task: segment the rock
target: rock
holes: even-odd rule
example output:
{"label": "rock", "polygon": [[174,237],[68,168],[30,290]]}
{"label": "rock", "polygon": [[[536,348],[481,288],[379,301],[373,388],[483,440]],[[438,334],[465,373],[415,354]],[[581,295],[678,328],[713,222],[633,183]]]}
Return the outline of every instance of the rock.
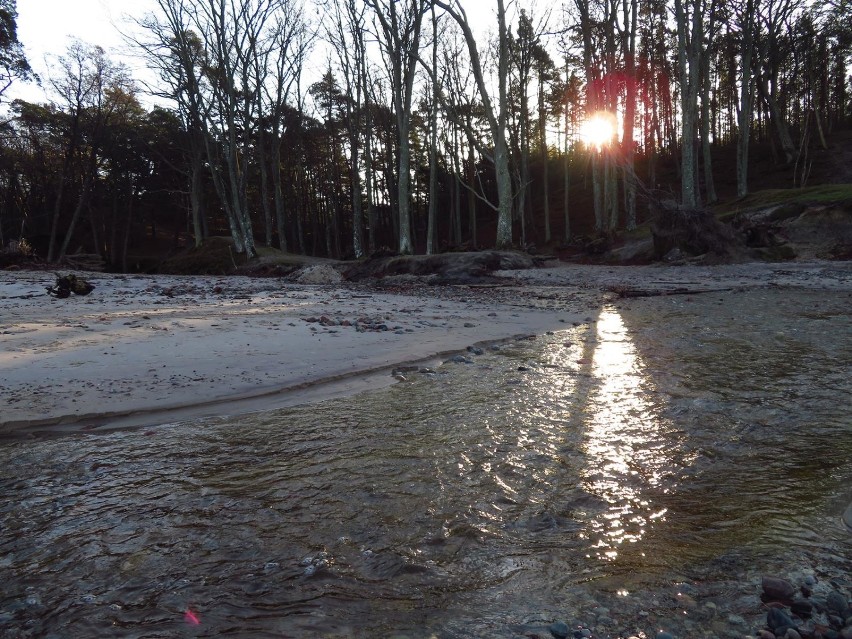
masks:
{"label": "rock", "polygon": [[852,504],[851,502],[844,512],[842,516],[842,520],[846,527],[852,532]]}
{"label": "rock", "polygon": [[768,576],[762,578],[762,587],[764,595],[764,600],[771,601],[787,601],[792,599],[796,595],[796,590],[792,583],[784,579]]}
{"label": "rock", "polygon": [[663,261],[671,263],[682,261],[685,257],[685,256],[682,250],[676,247],[669,250],[663,257]]}
{"label": "rock", "polygon": [[760,630],[758,633],[758,639],[776,639],[775,635],[774,633],[767,630]]}
{"label": "rock", "polygon": [[852,626],[847,626],[847,627],[843,629],[840,633],[840,635],[841,639],[852,639]]}
{"label": "rock", "polygon": [[792,602],[790,607],[793,614],[803,619],[811,618],[813,606],[810,602],[805,599],[797,599]]}
{"label": "rock", "polygon": [[784,636],[784,639],[802,639],[802,638],[799,632],[792,628],[788,628]]}
{"label": "rock", "polygon": [[812,575],[806,575],[803,580],[803,586],[806,586],[812,590],[816,586],[817,582],[816,578]]}
{"label": "rock", "polygon": [[767,626],[777,635],[784,632],[788,628],[795,628],[796,624],[785,610],[778,608],[770,608],[767,614]]}
{"label": "rock", "polygon": [[849,606],[845,597],[840,593],[836,591],[830,592],[826,598],[826,606],[828,610],[841,616],[844,616]]}
{"label": "rock", "polygon": [[473,355],[480,356],[484,353],[482,349],[477,347],[472,346],[468,346],[470,347],[467,347],[467,351],[473,354]]}
{"label": "rock", "polygon": [[302,284],[337,284],[342,282],[343,278],[341,274],[329,265],[323,264],[319,264],[302,268],[295,276],[295,282]]}
{"label": "rock", "polygon": [[561,621],[552,623],[549,629],[550,633],[557,639],[566,639],[569,633],[569,629],[566,623]]}

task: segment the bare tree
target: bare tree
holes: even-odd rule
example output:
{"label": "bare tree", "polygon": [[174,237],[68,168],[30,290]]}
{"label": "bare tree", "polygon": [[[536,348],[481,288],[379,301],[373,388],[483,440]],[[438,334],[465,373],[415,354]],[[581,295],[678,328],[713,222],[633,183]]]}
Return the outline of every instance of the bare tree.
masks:
{"label": "bare tree", "polygon": [[[434,76],[431,84],[429,135],[429,201],[428,208],[426,251],[427,255],[433,254],[435,249],[438,190],[438,151],[437,147],[438,141],[438,107],[440,96],[440,86]],[[431,56],[432,69],[436,71],[438,65],[438,20],[434,3],[431,8],[432,43]],[[437,71],[433,74],[437,77]]]}
{"label": "bare tree", "polygon": [[496,248],[509,248],[512,244],[512,209],[513,193],[507,139],[507,125],[509,105],[507,86],[509,67],[509,57],[508,34],[504,0],[497,0],[498,39],[497,80],[497,95],[495,101],[486,85],[484,69],[478,46],[471,29],[466,13],[457,0],[434,0],[435,5],[440,7],[449,14],[462,30],[470,57],[471,67],[482,102],[485,117],[490,129],[493,141],[493,158],[497,179],[498,202],[497,206],[498,216],[496,242]]}
{"label": "bare tree", "polygon": [[354,0],[332,0],[327,7],[330,25],[326,27],[326,37],[335,50],[342,74],[346,99],[344,103],[345,118],[349,147],[350,184],[353,213],[353,233],[352,237],[353,249],[356,258],[361,258],[364,254],[363,221],[363,199],[361,173],[361,145],[365,100],[365,76],[367,72],[367,55],[365,42],[366,10],[364,5]]}
{"label": "bare tree", "polygon": [[194,10],[193,0],[155,0],[156,12],[148,15],[138,22],[146,36],[132,38],[132,43],[140,49],[149,67],[156,71],[161,84],[147,87],[153,95],[172,101],[186,131],[189,146],[185,151],[188,160],[187,176],[189,184],[190,215],[192,221],[195,246],[200,246],[205,236],[206,218],[202,203],[203,179],[206,171],[205,158],[204,124],[207,107],[205,103],[207,56],[202,39],[189,27]]}
{"label": "bare tree", "polygon": [[779,75],[781,69],[784,65],[780,43],[782,35],[791,17],[800,4],[797,0],[760,0],[756,2],[756,18],[759,28],[755,38],[757,69],[755,77],[759,94],[769,109],[773,126],[782,150],[786,164],[791,164],[795,157],[796,151],[781,102]]}
{"label": "bare tree", "polygon": [[760,0],[744,0],[735,10],[737,23],[739,28],[740,68],[740,93],[737,105],[737,149],[736,158],[737,192],[738,197],[743,197],[748,194],[748,169],[754,89],[754,80],[752,70],[752,60],[754,53],[754,46],[753,42],[756,17],[756,4]]}
{"label": "bare tree", "polygon": [[298,84],[306,56],[309,50],[309,32],[302,16],[301,6],[297,2],[285,0],[276,14],[269,35],[271,45],[268,49],[269,76],[267,82],[262,85],[258,95],[261,101],[259,107],[270,127],[271,138],[269,142],[270,156],[266,160],[269,165],[273,186],[274,217],[280,249],[287,252],[286,208],[282,170],[282,148],[283,124],[294,89]]}
{"label": "bare tree", "polygon": [[[69,114],[69,124],[63,166],[60,174],[51,227],[47,260],[52,261],[64,257],[83,212],[88,207],[94,183],[98,176],[99,153],[104,140],[104,129],[120,105],[120,101],[115,99],[118,95],[133,93],[132,83],[125,68],[110,61],[102,48],[76,41],[69,46],[67,54],[59,58],[60,72],[49,81],[63,106]],[[66,184],[70,176],[72,164],[79,162],[81,172],[78,196],[70,220],[65,229],[62,243],[56,251]]]}
{"label": "bare tree", "polygon": [[391,91],[397,130],[398,158],[397,184],[398,196],[398,249],[401,254],[411,254],[413,250],[411,231],[411,156],[410,141],[412,104],[415,78],[419,55],[423,16],[428,7],[428,0],[365,0],[366,5],[372,8],[379,27],[378,34],[383,55],[389,68]]}
{"label": "bare tree", "polygon": [[675,0],[674,6],[678,43],[678,60],[681,106],[681,204],[688,209],[694,209],[698,203],[697,179],[696,170],[696,134],[699,122],[698,99],[701,82],[701,74],[705,56],[709,55],[706,48],[708,33],[714,33],[718,4],[718,0]]}

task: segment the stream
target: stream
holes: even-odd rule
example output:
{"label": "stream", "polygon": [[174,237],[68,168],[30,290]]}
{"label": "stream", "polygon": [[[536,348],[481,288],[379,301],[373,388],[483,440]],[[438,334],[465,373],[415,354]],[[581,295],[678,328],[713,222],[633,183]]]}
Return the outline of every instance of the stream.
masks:
{"label": "stream", "polygon": [[661,628],[679,637],[743,637],[762,627],[766,612],[758,600],[760,576],[813,577],[848,592],[852,584],[852,536],[840,519],[852,496],[852,298],[848,293],[760,289],[633,300],[606,306],[584,323],[537,338],[484,346],[435,368],[404,371],[404,380],[383,390],[278,411],[177,423],[107,433],[0,440],[0,637],[80,638],[253,637],[549,637],[548,625],[557,620],[591,629],[595,637],[651,637]]}

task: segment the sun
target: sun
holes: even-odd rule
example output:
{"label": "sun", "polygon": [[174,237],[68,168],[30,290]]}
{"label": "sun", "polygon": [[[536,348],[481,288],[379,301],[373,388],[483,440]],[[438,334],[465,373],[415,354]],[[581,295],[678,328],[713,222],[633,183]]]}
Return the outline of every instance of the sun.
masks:
{"label": "sun", "polygon": [[580,137],[582,142],[589,146],[595,147],[599,150],[611,143],[615,135],[616,130],[615,119],[613,115],[606,112],[597,112],[590,115],[588,119],[582,125],[580,131]]}

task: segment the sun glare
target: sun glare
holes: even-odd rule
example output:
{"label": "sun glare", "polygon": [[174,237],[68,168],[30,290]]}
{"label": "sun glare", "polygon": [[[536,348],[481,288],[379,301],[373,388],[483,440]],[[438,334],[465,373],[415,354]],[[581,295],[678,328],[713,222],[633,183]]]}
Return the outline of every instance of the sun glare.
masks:
{"label": "sun glare", "polygon": [[611,114],[604,112],[598,112],[590,116],[581,127],[580,133],[581,139],[586,145],[595,147],[599,150],[611,143],[615,135],[616,128],[614,118]]}

